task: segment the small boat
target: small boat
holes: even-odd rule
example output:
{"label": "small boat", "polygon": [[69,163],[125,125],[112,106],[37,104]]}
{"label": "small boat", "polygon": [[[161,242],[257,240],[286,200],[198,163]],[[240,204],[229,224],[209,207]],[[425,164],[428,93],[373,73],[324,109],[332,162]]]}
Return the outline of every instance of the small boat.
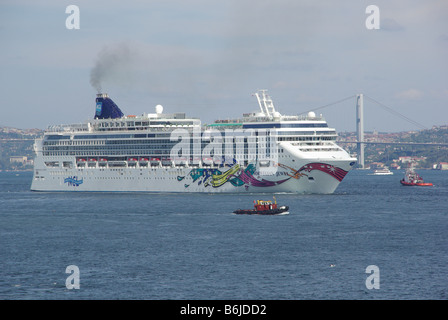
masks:
{"label": "small boat", "polygon": [[400,182],[402,185],[407,186],[433,186],[433,184],[432,183],[424,182],[421,176],[418,175],[411,164],[406,170],[404,177]]}
{"label": "small boat", "polygon": [[373,175],[393,175],[393,172],[390,171],[389,168],[385,167],[383,168],[374,170]]}
{"label": "small boat", "polygon": [[254,201],[254,209],[242,209],[236,210],[232,213],[239,214],[248,214],[267,215],[271,215],[288,214],[289,207],[287,206],[277,206],[277,202],[275,198],[274,196],[274,198],[275,202],[271,201],[266,201],[258,200]]}

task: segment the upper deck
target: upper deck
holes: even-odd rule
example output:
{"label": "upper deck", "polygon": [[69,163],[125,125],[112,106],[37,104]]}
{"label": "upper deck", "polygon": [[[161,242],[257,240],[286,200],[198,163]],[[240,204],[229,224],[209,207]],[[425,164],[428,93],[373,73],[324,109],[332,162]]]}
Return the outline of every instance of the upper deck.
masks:
{"label": "upper deck", "polygon": [[[70,134],[75,135],[82,133],[102,133],[106,134],[141,131],[152,132],[172,132],[173,130],[181,128],[191,130],[194,128],[201,128],[201,121],[196,118],[187,118],[185,113],[175,113],[169,114],[163,113],[163,108],[160,104],[155,107],[155,113],[145,113],[139,116],[133,115],[127,115],[126,117],[106,94],[98,94],[95,118],[84,123],[76,124],[51,126],[47,128],[46,133]],[[245,113],[242,118],[235,119],[217,120],[214,123],[206,125],[204,129],[275,129],[280,135],[297,134],[309,134],[313,132],[317,134],[326,134],[335,135],[335,130],[330,128],[323,117],[312,112],[305,115],[282,115],[275,108],[272,99],[266,94],[266,90],[261,90],[254,94],[257,98],[260,111],[249,113]],[[105,107],[117,109],[112,111],[106,110],[107,118],[103,116]],[[111,116],[114,112],[116,116]]]}
{"label": "upper deck", "polygon": [[95,118],[84,123],[74,124],[68,124],[49,126],[45,131],[49,133],[72,133],[109,132],[138,131],[171,131],[176,128],[186,128],[201,127],[201,120],[194,118],[187,118],[185,113],[180,113],[164,114],[162,105],[156,105],[156,113],[145,113],[139,116],[134,115],[130,115],[114,118]]}
{"label": "upper deck", "polygon": [[254,129],[269,129],[274,128],[278,129],[283,128],[327,128],[328,125],[322,115],[316,115],[313,111],[305,115],[283,115],[275,109],[272,99],[266,94],[266,90],[259,90],[255,95],[257,99],[260,110],[260,112],[244,113],[242,118],[233,119],[217,120],[212,124],[208,125],[208,127],[222,128],[225,127],[239,127],[245,129],[253,128]]}

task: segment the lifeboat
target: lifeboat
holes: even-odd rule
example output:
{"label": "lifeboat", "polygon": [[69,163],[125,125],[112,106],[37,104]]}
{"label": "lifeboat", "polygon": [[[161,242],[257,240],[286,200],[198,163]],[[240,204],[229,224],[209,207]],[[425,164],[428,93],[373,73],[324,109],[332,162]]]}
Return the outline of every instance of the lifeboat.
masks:
{"label": "lifeboat", "polygon": [[80,159],[77,159],[77,165],[78,167],[82,167],[85,166],[86,162],[87,162],[86,159],[82,158],[78,158]]}
{"label": "lifeboat", "polygon": [[278,206],[275,197],[274,198],[274,203],[273,201],[269,201],[255,200],[254,203],[254,209],[242,209],[236,210],[232,213],[238,214],[261,215],[271,215],[288,214],[289,207],[287,206]]}
{"label": "lifeboat", "polygon": [[96,167],[97,159],[95,158],[89,158],[88,161],[88,166],[91,167]]}
{"label": "lifeboat", "polygon": [[128,166],[136,166],[137,160],[136,158],[128,158]]}
{"label": "lifeboat", "polygon": [[172,160],[169,158],[162,158],[162,162],[161,160],[163,166],[171,166],[172,164]]}
{"label": "lifeboat", "polygon": [[223,160],[222,162],[222,157],[218,156],[214,156],[213,159],[213,163],[214,165],[218,165],[222,164]]}
{"label": "lifeboat", "polygon": [[183,157],[179,158],[174,160],[175,165],[179,166],[183,166],[187,165],[188,161],[187,158]]}
{"label": "lifeboat", "polygon": [[212,162],[213,164],[213,159],[209,157],[204,157],[202,160],[203,165],[206,166],[211,166]]}
{"label": "lifeboat", "polygon": [[151,167],[152,166],[158,166],[160,163],[160,158],[152,157],[150,160]]}
{"label": "lifeboat", "polygon": [[140,158],[139,159],[139,164],[145,166],[148,164],[149,160],[148,158],[142,157]]}

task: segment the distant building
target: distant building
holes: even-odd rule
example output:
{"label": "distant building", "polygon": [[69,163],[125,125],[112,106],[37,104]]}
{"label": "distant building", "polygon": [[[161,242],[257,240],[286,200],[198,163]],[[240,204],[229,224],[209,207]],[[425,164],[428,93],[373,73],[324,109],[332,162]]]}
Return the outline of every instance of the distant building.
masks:
{"label": "distant building", "polygon": [[20,163],[24,165],[31,165],[31,167],[34,163],[33,159],[28,159],[27,156],[11,156],[10,159],[10,163]]}
{"label": "distant building", "polygon": [[27,160],[28,160],[26,156],[11,156],[10,159],[10,163],[19,163],[26,164]]}
{"label": "distant building", "polygon": [[378,162],[374,162],[370,164],[370,169],[374,170],[375,169],[383,168],[384,167],[384,163]]}
{"label": "distant building", "polygon": [[415,162],[426,160],[426,157],[418,157],[406,156],[402,156],[404,157],[399,157],[399,162],[402,162],[404,165],[404,163]]}
{"label": "distant building", "polygon": [[397,170],[401,169],[401,166],[395,162],[391,164],[390,167],[391,170]]}
{"label": "distant building", "polygon": [[436,165],[432,167],[435,169],[438,170],[448,170],[448,162],[439,162],[438,164],[434,164]]}

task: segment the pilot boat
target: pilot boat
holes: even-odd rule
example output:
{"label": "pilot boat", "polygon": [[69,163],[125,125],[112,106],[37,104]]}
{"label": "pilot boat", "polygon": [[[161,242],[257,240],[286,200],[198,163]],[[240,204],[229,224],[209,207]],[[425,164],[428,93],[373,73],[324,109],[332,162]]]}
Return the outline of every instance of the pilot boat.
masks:
{"label": "pilot boat", "polygon": [[274,198],[274,202],[272,201],[254,200],[254,209],[243,209],[235,210],[234,213],[237,214],[250,214],[265,215],[269,215],[288,214],[289,207],[287,206],[278,206],[275,197]]}
{"label": "pilot boat", "polygon": [[433,184],[432,183],[424,182],[421,176],[417,173],[415,171],[412,165],[410,165],[406,170],[404,177],[400,182],[402,185],[407,186],[433,186]]}

